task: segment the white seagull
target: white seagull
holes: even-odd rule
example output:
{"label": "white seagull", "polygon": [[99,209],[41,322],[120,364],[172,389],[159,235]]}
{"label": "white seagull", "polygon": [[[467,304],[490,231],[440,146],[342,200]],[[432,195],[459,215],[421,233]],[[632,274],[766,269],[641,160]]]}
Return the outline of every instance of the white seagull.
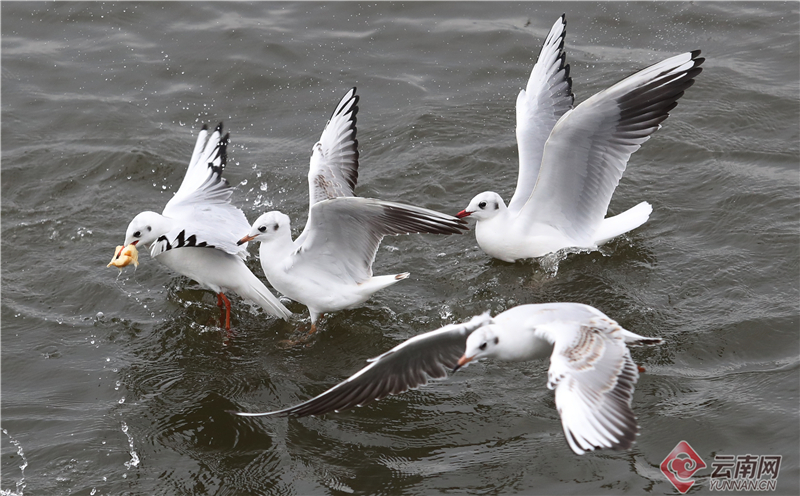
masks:
{"label": "white seagull", "polygon": [[239,243],[260,241],[259,257],[264,273],[272,286],[286,296],[308,307],[312,321],[311,334],[315,331],[317,322],[321,314],[354,307],[366,301],[373,293],[408,277],[409,273],[379,276],[373,276],[372,267],[380,242],[384,236],[413,233],[458,234],[467,229],[463,220],[425,208],[381,200],[355,197],[354,191],[358,175],[358,143],[356,139],[356,119],[358,98],[353,87],[341,100],[327,123],[319,141],[313,146],[308,177],[310,202],[307,223],[301,235],[292,240],[289,216],[277,211],[271,211],[260,216]]}
{"label": "white seagull", "polygon": [[317,415],[351,408],[426,384],[430,378],[444,378],[450,368],[454,371],[477,359],[492,358],[507,361],[523,361],[550,357],[548,388],[555,389],[555,401],[567,441],[574,452],[578,454],[600,448],[629,449],[640,429],[631,408],[632,394],[640,373],[626,345],[652,345],[662,343],[661,338],[644,337],[628,331],[594,307],[576,303],[547,303],[516,306],[492,318],[487,312],[461,324],[452,324],[412,338],[372,360],[370,364],[345,381],[314,398],[292,407],[272,412],[256,413],[230,412],[240,416],[292,415],[297,416]]}
{"label": "white seagull", "polygon": [[150,211],[139,213],[130,223],[127,229],[124,245],[152,244],[150,250],[151,256],[173,270],[196,281],[203,286],[217,293],[219,306],[224,308],[226,329],[230,330],[230,302],[222,291],[229,290],[260,306],[271,315],[285,319],[292,315],[247,267],[244,262],[248,254],[245,246],[238,246],[234,240],[239,233],[250,227],[243,212],[229,202],[233,191],[222,175],[226,162],[226,150],[230,135],[222,136],[221,122],[209,138],[206,124],[200,131],[187,172],[177,192],[165,206],[162,214]]}
{"label": "white seagull", "polygon": [[507,206],[496,192],[485,192],[474,197],[458,217],[471,216],[477,220],[475,231],[477,241],[482,250],[490,256],[507,262],[538,257],[567,248],[592,249],[643,224],[652,212],[651,204],[643,202],[616,216],[605,218],[610,201],[630,157],[659,127],[700,72],[703,61],[698,50],[674,56],[640,71],[596,94],[573,109],[572,83],[565,60],[564,45],[566,22],[563,14],[553,26],[545,41],[526,88],[520,91],[516,105],[519,174],[515,193]]}

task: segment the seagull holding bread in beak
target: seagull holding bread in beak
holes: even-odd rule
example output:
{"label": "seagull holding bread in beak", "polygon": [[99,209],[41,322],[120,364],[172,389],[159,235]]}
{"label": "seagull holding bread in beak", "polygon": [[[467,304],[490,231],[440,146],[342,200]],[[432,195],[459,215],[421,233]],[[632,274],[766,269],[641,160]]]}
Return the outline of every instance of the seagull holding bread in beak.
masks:
{"label": "seagull holding bread in beak", "polygon": [[226,163],[229,134],[222,135],[223,128],[221,122],[210,135],[205,124],[199,133],[188,169],[180,187],[164,208],[162,214],[151,211],[140,212],[130,223],[126,231],[124,247],[150,245],[151,256],[176,272],[192,279],[217,294],[218,304],[224,310],[226,330],[230,330],[230,302],[223,291],[233,291],[243,298],[258,305],[271,315],[285,319],[293,315],[243,263],[248,254],[246,245],[238,245],[235,241],[237,234],[250,227],[242,210],[229,203],[233,190],[222,176]]}

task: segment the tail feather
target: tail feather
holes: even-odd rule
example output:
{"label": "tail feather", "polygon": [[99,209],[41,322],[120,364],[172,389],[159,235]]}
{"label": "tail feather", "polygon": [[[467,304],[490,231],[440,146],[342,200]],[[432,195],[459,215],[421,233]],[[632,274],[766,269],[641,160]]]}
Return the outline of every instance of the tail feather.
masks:
{"label": "tail feather", "polygon": [[622,328],[622,335],[624,340],[627,345],[632,346],[648,346],[661,344],[663,341],[663,339],[659,337],[650,337],[642,336],[626,330]]}
{"label": "tail feather", "polygon": [[651,205],[647,202],[642,202],[620,214],[603,220],[595,235],[594,245],[598,246],[616,237],[632,230],[644,224],[648,219],[653,210]]}
{"label": "tail feather", "polygon": [[271,315],[287,320],[293,315],[266,287],[254,274],[248,270],[248,275],[243,282],[235,291],[243,298],[257,304],[262,307],[265,311]]}
{"label": "tail feather", "polygon": [[410,273],[409,272],[392,275],[374,276],[358,285],[362,294],[369,295],[394,284],[409,277]]}

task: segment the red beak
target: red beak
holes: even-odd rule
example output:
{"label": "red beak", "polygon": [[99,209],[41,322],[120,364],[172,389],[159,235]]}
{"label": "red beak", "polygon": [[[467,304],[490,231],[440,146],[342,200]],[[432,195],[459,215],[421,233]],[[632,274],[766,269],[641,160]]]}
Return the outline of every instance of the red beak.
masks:
{"label": "red beak", "polygon": [[471,212],[467,212],[466,210],[462,210],[457,214],[456,215],[457,218],[463,218],[471,215]]}

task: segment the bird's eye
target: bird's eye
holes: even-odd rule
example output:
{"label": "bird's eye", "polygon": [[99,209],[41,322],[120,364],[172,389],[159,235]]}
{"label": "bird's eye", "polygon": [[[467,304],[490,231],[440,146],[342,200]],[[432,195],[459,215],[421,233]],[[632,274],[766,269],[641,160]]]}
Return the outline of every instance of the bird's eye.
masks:
{"label": "bird's eye", "polygon": [[150,232],[152,231],[152,227],[151,226],[147,226],[147,231]]}
{"label": "bird's eye", "polygon": [[273,230],[276,231],[279,229],[279,225],[277,223],[273,225]]}
{"label": "bird's eye", "polygon": [[258,231],[264,233],[266,230],[266,226],[260,226],[258,229]]}
{"label": "bird's eye", "polygon": [[487,347],[487,342],[483,342],[479,347],[480,350],[485,350]]}
{"label": "bird's eye", "polygon": [[136,238],[137,238],[141,237],[141,231],[137,231],[132,235]]}
{"label": "bird's eye", "polygon": [[499,337],[495,337],[494,342],[496,346],[499,342]]}
{"label": "bird's eye", "polygon": [[482,209],[486,207],[486,205],[487,205],[485,201],[481,201],[483,202],[480,202],[478,206]]}

